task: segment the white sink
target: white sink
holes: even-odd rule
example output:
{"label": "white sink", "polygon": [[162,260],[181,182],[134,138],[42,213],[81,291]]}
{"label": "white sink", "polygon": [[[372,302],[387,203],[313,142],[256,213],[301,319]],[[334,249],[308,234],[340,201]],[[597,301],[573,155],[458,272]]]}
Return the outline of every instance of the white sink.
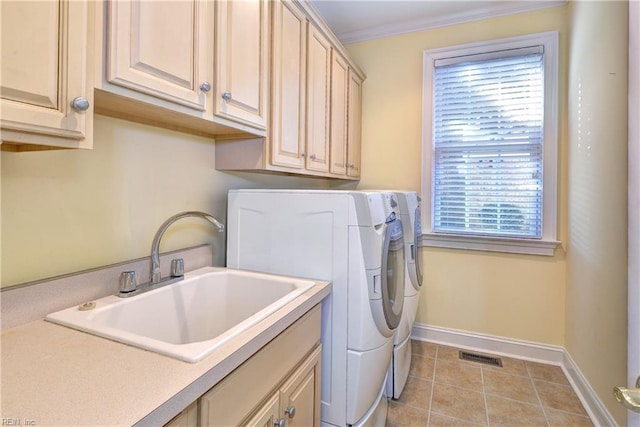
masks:
{"label": "white sink", "polygon": [[186,274],[184,280],[129,298],[110,296],[95,301],[95,308],[84,311],[75,306],[46,316],[46,320],[193,363],[210,354],[226,342],[257,323],[302,294],[314,285],[313,281],[238,270],[210,267],[205,267]]}

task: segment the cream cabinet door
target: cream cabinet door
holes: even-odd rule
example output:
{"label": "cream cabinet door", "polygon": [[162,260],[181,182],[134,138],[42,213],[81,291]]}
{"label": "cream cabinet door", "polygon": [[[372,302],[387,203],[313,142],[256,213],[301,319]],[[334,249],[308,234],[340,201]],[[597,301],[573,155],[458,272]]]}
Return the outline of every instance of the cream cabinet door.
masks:
{"label": "cream cabinet door", "polygon": [[299,426],[303,427],[310,426],[318,426],[320,421],[320,383],[321,379],[320,368],[321,347],[317,347],[315,350],[291,376],[284,385],[280,388],[280,415],[286,418],[288,427]]}
{"label": "cream cabinet door", "polygon": [[198,401],[194,402],[188,407],[166,424],[165,423],[165,427],[198,427]]}
{"label": "cream cabinet door", "polygon": [[347,164],[347,175],[351,177],[360,177],[361,171],[361,125],[362,115],[361,111],[362,97],[362,81],[356,73],[350,70],[349,83],[348,120]]}
{"label": "cream cabinet door", "polygon": [[349,68],[348,64],[344,58],[334,50],[332,53],[331,88],[330,153],[330,172],[339,175],[346,175],[347,135],[347,116],[348,94]]}
{"label": "cream cabinet door", "polygon": [[206,84],[212,85],[210,77],[212,70],[206,70],[206,31],[213,31],[207,24],[207,8],[212,7],[207,1],[195,0],[150,1],[146,0],[119,0],[108,2],[106,76],[108,82],[198,111],[206,111]]}
{"label": "cream cabinet door", "polygon": [[331,45],[323,34],[314,25],[309,25],[308,37],[307,102],[307,132],[306,145],[307,149],[306,168],[310,170],[325,172],[329,172],[329,128],[330,120],[329,116],[331,57]]}
{"label": "cream cabinet door", "polygon": [[269,0],[243,0],[241,1],[216,1],[216,55],[215,59],[216,75],[216,90],[214,94],[214,114],[266,130],[268,101],[269,31]]}
{"label": "cream cabinet door", "polygon": [[[93,86],[92,73],[88,66],[92,29],[88,24],[93,5],[91,1],[22,1],[4,0],[0,3],[1,11],[1,59],[0,88],[2,117],[1,124],[3,141],[21,144],[35,144],[71,148],[91,148],[93,106]],[[75,108],[71,103],[76,99]]]}
{"label": "cream cabinet door", "polygon": [[270,397],[265,404],[256,411],[254,415],[251,416],[247,422],[241,424],[242,426],[251,427],[273,427],[279,425],[275,422],[279,420],[279,397],[278,393],[276,393]]}
{"label": "cream cabinet door", "polygon": [[305,131],[306,82],[306,41],[308,20],[293,2],[285,1],[273,1],[273,44],[272,57],[273,61],[272,76],[272,115],[270,136],[271,152],[271,161],[272,165],[299,168],[304,167]]}

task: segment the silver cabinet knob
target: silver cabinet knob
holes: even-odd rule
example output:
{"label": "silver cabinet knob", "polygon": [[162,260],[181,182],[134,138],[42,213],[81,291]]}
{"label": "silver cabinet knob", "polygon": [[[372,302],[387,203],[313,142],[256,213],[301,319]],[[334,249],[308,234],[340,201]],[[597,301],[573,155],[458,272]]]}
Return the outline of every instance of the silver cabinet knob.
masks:
{"label": "silver cabinet knob", "polygon": [[274,421],[274,427],[286,427],[286,419],[284,418],[279,418]]}
{"label": "silver cabinet knob", "polygon": [[293,419],[295,415],[296,411],[295,406],[292,406],[285,408],[284,413],[291,419]]}
{"label": "silver cabinet knob", "polygon": [[86,111],[88,110],[90,105],[88,100],[86,98],[82,97],[77,97],[72,100],[71,105],[74,110],[79,111]]}
{"label": "silver cabinet knob", "polygon": [[310,159],[312,160],[316,160],[316,158],[317,158],[315,154],[311,154],[313,155],[310,155]]}
{"label": "silver cabinet knob", "polygon": [[211,89],[211,85],[209,82],[205,81],[200,86],[200,90],[205,93],[208,93]]}
{"label": "silver cabinet knob", "polygon": [[231,100],[232,99],[232,95],[230,91],[226,91],[222,94],[222,98],[227,101]]}
{"label": "silver cabinet knob", "polygon": [[308,153],[304,152],[302,154],[301,152],[301,157],[304,158],[308,155],[306,154]]}

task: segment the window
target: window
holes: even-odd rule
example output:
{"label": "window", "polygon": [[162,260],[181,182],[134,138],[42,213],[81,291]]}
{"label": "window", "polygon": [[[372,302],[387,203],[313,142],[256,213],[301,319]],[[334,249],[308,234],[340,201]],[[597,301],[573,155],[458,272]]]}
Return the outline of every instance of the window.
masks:
{"label": "window", "polygon": [[422,239],[427,245],[473,249],[551,255],[558,244],[556,240],[557,96],[557,32],[527,36],[426,51],[424,55],[423,124],[423,183],[424,215],[428,232]]}

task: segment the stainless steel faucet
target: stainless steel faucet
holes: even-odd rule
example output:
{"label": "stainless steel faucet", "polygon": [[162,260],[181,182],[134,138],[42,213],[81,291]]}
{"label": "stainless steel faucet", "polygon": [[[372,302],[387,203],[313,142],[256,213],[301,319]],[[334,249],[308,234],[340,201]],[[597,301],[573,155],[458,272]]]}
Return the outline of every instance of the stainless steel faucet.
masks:
{"label": "stainless steel faucet", "polygon": [[176,259],[172,260],[171,276],[162,280],[160,269],[159,250],[160,242],[165,232],[173,223],[182,218],[191,217],[203,218],[213,224],[219,232],[224,231],[224,225],[207,213],[198,211],[186,211],[174,215],[168,219],[160,226],[155,235],[152,243],[151,256],[151,260],[150,279],[148,283],[138,286],[136,282],[135,272],[131,271],[126,271],[121,274],[119,293],[117,295],[121,297],[130,297],[183,279],[184,268],[182,259]]}
{"label": "stainless steel faucet", "polygon": [[172,216],[163,223],[155,234],[152,245],[151,254],[151,263],[150,284],[153,285],[158,283],[161,281],[161,277],[159,255],[159,248],[160,242],[164,234],[168,227],[178,220],[187,217],[197,217],[205,219],[214,225],[217,229],[220,232],[224,231],[224,225],[222,224],[212,216],[206,213],[198,211],[186,211]]}

